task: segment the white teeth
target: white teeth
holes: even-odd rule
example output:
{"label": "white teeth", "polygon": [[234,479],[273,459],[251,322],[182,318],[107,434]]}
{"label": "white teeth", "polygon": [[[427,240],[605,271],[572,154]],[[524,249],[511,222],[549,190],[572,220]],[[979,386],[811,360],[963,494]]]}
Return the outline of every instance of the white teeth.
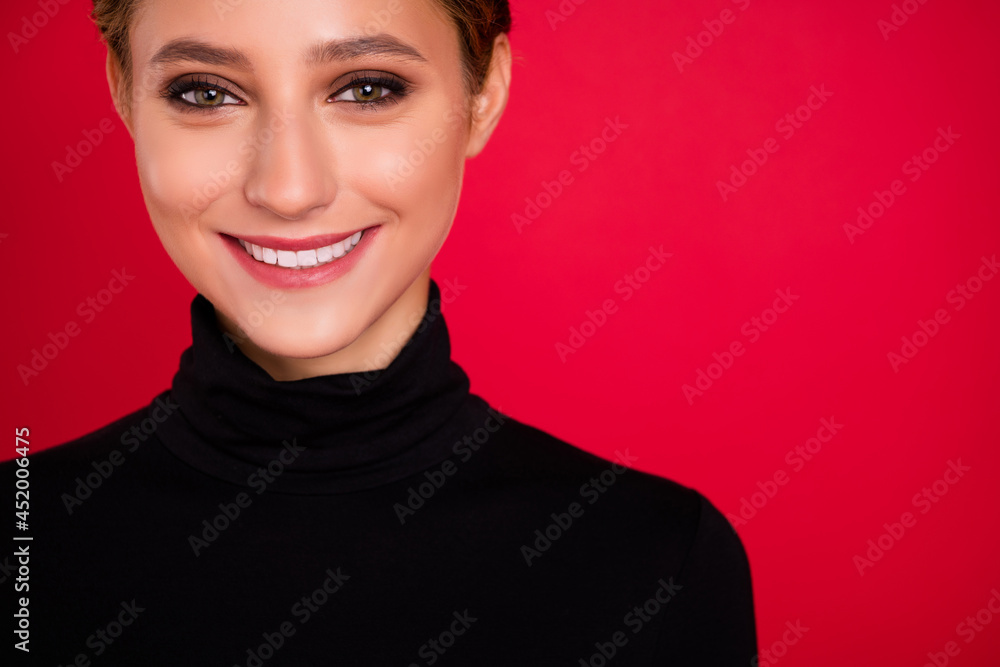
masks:
{"label": "white teeth", "polygon": [[353,250],[363,236],[363,232],[359,231],[347,238],[333,244],[310,250],[294,251],[276,250],[249,243],[241,239],[237,239],[248,254],[258,261],[287,268],[306,268],[325,264],[344,256]]}
{"label": "white teeth", "polygon": [[297,266],[296,253],[292,251],[277,250],[277,262],[278,266],[289,268]]}

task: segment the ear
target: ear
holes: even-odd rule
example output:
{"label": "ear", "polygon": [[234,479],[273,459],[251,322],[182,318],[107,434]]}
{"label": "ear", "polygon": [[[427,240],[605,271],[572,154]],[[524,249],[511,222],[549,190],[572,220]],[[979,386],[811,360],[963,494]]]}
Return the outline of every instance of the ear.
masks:
{"label": "ear", "polygon": [[116,111],[126,127],[130,135],[134,139],[133,129],[129,110],[123,105],[122,74],[121,69],[117,59],[109,50],[106,60],[106,76],[113,103]]}
{"label": "ear", "polygon": [[509,39],[505,33],[501,33],[495,38],[490,69],[481,91],[472,102],[472,120],[466,154],[467,158],[475,157],[482,151],[495,128],[498,124],[509,98],[511,74],[511,49]]}

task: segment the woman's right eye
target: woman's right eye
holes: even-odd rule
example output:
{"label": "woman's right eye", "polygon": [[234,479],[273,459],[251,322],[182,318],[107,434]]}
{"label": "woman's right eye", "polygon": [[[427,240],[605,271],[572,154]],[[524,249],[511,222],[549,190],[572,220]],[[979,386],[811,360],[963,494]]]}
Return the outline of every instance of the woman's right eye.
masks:
{"label": "woman's right eye", "polygon": [[177,98],[182,100],[187,103],[199,107],[215,107],[230,104],[242,104],[242,101],[219,88],[199,87],[176,93]]}

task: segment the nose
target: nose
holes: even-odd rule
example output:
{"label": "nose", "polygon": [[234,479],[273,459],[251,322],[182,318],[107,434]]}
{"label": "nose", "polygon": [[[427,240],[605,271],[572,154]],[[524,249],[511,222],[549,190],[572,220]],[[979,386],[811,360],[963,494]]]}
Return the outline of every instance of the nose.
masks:
{"label": "nose", "polygon": [[283,219],[296,220],[307,217],[313,210],[327,207],[336,196],[336,185],[334,180],[332,152],[320,119],[308,113],[274,115],[280,122],[258,122],[256,148],[250,159],[251,164],[244,188],[246,198],[252,205],[266,209]]}

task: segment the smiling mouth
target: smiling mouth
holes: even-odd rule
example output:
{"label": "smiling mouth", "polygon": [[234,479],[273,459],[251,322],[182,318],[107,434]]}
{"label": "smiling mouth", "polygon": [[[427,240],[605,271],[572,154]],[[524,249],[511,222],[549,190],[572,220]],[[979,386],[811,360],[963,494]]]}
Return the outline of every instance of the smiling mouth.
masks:
{"label": "smiling mouth", "polygon": [[273,249],[250,243],[237,237],[239,243],[252,258],[262,263],[292,269],[306,269],[329,264],[347,255],[357,246],[366,230],[356,232],[351,236],[332,244],[312,249],[294,251]]}

